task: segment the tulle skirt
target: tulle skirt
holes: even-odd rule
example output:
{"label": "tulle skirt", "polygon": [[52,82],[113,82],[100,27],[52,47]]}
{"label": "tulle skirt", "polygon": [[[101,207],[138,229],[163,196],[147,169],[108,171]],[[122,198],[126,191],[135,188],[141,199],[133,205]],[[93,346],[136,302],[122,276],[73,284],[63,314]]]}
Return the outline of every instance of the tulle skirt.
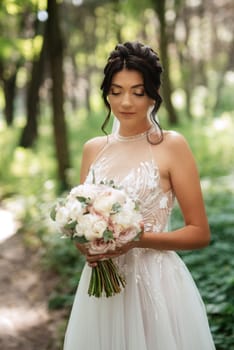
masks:
{"label": "tulle skirt", "polygon": [[92,269],[85,265],[75,298],[67,328],[64,344],[64,350],[189,350],[211,350],[215,348],[210,332],[204,305],[196,286],[186,266],[177,254],[171,251],[161,252],[153,250],[135,249],[115,260],[119,267],[126,276],[127,285],[121,293],[109,298],[104,297],[98,298],[89,296],[87,292]]}

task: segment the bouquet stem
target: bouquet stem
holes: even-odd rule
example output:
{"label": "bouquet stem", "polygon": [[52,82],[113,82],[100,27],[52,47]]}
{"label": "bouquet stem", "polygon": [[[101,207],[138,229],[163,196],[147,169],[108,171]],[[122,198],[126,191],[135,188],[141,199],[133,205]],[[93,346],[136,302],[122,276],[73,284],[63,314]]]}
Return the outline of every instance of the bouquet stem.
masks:
{"label": "bouquet stem", "polygon": [[93,267],[90,281],[88,291],[89,296],[101,297],[104,292],[107,298],[121,292],[121,289],[125,287],[126,281],[124,277],[119,273],[117,268],[111,259],[97,262],[97,266]]}

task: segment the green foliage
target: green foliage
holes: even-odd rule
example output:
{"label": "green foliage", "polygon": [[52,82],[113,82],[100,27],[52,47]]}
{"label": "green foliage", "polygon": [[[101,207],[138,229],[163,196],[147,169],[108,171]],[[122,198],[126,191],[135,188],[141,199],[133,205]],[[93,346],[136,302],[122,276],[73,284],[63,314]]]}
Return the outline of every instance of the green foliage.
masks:
{"label": "green foliage", "polygon": [[[197,161],[202,179],[202,184],[210,227],[212,240],[210,246],[202,250],[189,252],[181,252],[180,254],[191,272],[198,286],[206,306],[210,324],[217,350],[230,350],[234,345],[234,327],[233,323],[234,305],[234,262],[233,255],[234,235],[233,231],[234,223],[233,209],[234,211],[234,180],[233,163],[232,159],[234,150],[233,145],[233,125],[232,116],[224,113],[221,118],[213,119],[202,124],[198,121],[188,124],[180,125],[177,130],[185,135],[193,151],[195,157]],[[172,227],[180,227],[182,223],[181,215],[178,208],[176,207],[171,220]]]}
{"label": "green foliage", "polygon": [[226,175],[234,171],[233,161],[231,161],[234,150],[233,135],[233,113],[224,113],[218,118],[214,118],[200,121],[201,119],[190,122],[184,122],[173,128],[184,135],[188,142],[192,150],[199,169],[200,175],[203,178],[210,178]]}
{"label": "green foliage", "polygon": [[77,287],[83,267],[84,263],[84,259],[79,253],[75,246],[74,242],[68,239],[61,239],[58,233],[54,232],[53,235],[43,237],[43,241],[46,249],[43,260],[43,264],[44,268],[52,270],[55,273],[59,275],[59,282],[56,289],[52,293],[49,298],[49,307],[52,309],[65,308],[63,307],[71,306],[73,301],[75,291]]}
{"label": "green foliage", "polygon": [[[183,134],[189,142],[199,166],[202,177],[202,184],[212,235],[212,240],[210,246],[198,251],[180,253],[190,270],[198,286],[206,305],[211,328],[215,341],[218,350],[230,350],[234,344],[233,333],[234,277],[233,243],[234,238],[233,231],[234,224],[233,213],[234,206],[233,191],[233,144],[232,137],[233,123],[230,116],[225,115],[218,119],[205,121],[197,120],[189,124],[182,124],[176,129]],[[68,239],[61,239],[49,215],[57,199],[56,165],[53,147],[51,126],[49,119],[45,112],[40,125],[40,136],[34,149],[28,150],[16,147],[21,125],[9,129],[0,123],[0,146],[2,150],[0,161],[0,173],[1,189],[0,196],[5,206],[9,205],[23,222],[19,233],[23,235],[26,243],[35,246],[42,251],[42,267],[50,270],[59,276],[59,282],[49,299],[49,307],[54,309],[59,308],[70,309],[84,263],[84,259],[79,253],[75,246],[75,242]],[[77,185],[79,181],[79,169],[83,144],[90,138],[102,134],[100,127],[105,117],[105,113],[87,114],[81,111],[76,115],[69,115],[67,119],[69,128],[70,149],[72,157],[72,168],[68,170],[71,186]],[[171,220],[172,227],[179,227],[183,222],[178,208],[176,207]],[[59,193],[63,197],[67,193]]]}
{"label": "green foliage", "polygon": [[[234,207],[234,197],[233,176],[226,176],[219,178],[211,178],[208,184],[206,179],[203,184],[205,200],[212,238],[211,243],[208,247],[202,250],[189,252],[179,252],[191,272],[198,286],[206,306],[211,328],[214,338],[217,350],[224,350],[231,349],[234,345],[234,326],[233,322],[234,306],[234,260],[233,256],[234,234],[233,235],[234,219],[233,213]],[[172,228],[181,226],[182,220],[178,207],[176,207],[171,220]]]}

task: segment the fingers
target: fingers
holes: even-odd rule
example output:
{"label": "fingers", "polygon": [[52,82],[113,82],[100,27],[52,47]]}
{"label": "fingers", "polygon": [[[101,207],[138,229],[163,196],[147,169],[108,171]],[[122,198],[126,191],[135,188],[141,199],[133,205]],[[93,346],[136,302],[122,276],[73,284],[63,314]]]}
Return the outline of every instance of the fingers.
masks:
{"label": "fingers", "polygon": [[120,256],[126,253],[129,249],[127,249],[128,244],[124,247],[118,248],[116,250],[107,252],[103,254],[99,254],[91,255],[87,250],[82,254],[86,255],[86,260],[88,264],[90,267],[94,267],[97,266],[97,262],[99,261],[106,260],[119,257]]}
{"label": "fingers", "polygon": [[97,266],[97,262],[88,262],[88,265],[91,267],[96,267]]}
{"label": "fingers", "polygon": [[116,251],[103,254],[99,254],[93,255],[87,254],[86,257],[87,262],[90,264],[94,263],[98,261],[105,260],[117,257],[123,254],[124,252],[122,250],[118,250]]}

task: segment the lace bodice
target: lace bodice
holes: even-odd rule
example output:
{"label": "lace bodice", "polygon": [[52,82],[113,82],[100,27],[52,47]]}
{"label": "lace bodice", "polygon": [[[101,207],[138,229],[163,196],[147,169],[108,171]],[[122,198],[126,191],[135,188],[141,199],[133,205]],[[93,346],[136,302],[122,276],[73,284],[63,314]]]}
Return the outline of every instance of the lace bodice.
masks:
{"label": "lace bodice", "polygon": [[152,147],[157,147],[150,144],[147,140],[145,133],[129,137],[124,137],[117,134],[109,135],[107,139],[107,143],[98,155],[91,167],[86,180],[87,183],[106,181],[113,180],[115,184],[124,188],[131,197],[139,200],[146,230],[157,232],[165,230],[171,210],[173,206],[174,198],[172,191],[164,192],[161,186],[159,169],[153,158]]}

